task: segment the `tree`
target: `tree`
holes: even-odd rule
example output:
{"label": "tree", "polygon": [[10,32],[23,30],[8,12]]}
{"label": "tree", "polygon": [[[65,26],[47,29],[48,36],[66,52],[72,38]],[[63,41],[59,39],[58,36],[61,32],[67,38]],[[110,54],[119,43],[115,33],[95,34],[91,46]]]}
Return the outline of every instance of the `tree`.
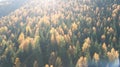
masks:
{"label": "tree", "polygon": [[21,32],[18,39],[19,43],[23,43],[21,42],[24,41],[25,37],[23,32]]}
{"label": "tree", "polygon": [[77,67],[88,67],[88,62],[86,57],[81,56],[78,60],[76,66]]}
{"label": "tree", "polygon": [[16,58],[14,63],[15,65],[15,67],[21,67],[21,63],[19,58]]}

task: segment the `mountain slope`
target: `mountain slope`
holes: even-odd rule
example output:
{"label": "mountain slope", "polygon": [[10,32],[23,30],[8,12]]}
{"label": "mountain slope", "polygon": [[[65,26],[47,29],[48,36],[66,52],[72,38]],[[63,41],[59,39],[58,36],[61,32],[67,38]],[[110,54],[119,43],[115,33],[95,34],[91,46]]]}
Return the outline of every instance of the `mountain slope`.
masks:
{"label": "mountain slope", "polygon": [[0,19],[0,67],[53,67],[118,67],[119,65],[120,41],[120,9],[119,0],[104,0],[99,1],[95,0],[43,0],[29,0],[19,8],[12,12],[6,16],[5,16]]}

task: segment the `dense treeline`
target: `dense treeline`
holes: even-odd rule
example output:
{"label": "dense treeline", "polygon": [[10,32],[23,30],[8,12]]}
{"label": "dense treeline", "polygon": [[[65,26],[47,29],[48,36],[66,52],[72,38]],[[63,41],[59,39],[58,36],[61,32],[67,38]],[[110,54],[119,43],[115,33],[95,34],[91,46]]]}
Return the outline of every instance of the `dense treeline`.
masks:
{"label": "dense treeline", "polygon": [[30,0],[27,2],[22,6],[18,9],[11,13],[7,16],[1,18],[0,21],[0,67],[115,67],[119,64],[120,42],[120,0]]}

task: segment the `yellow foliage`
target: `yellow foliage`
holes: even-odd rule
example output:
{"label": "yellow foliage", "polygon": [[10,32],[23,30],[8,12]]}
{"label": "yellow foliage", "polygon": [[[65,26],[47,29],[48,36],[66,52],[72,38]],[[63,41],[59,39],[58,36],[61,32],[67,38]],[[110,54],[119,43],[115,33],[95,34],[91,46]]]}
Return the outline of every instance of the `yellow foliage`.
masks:
{"label": "yellow foliage", "polygon": [[91,42],[90,38],[88,36],[85,40],[86,43],[90,44]]}
{"label": "yellow foliage", "polygon": [[112,48],[110,52],[107,52],[108,59],[111,61],[113,61],[119,58],[119,54],[117,50],[116,52],[114,48]]}
{"label": "yellow foliage", "polygon": [[49,67],[48,63],[47,65],[46,63],[45,67]]}
{"label": "yellow foliage", "polygon": [[19,48],[23,50],[27,50],[28,46],[30,46],[28,45],[33,43],[33,38],[28,37],[23,41],[22,41],[19,47]]}
{"label": "yellow foliage", "polygon": [[54,34],[56,30],[56,29],[52,27],[50,31],[50,34]]}
{"label": "yellow foliage", "polygon": [[112,14],[113,19],[118,15],[114,13],[113,13]]}
{"label": "yellow foliage", "polygon": [[91,46],[89,44],[85,42],[83,45],[82,50],[83,52],[88,48]]}
{"label": "yellow foliage", "polygon": [[83,52],[90,47],[91,41],[89,37],[87,38],[86,38],[83,44],[82,49]]}
{"label": "yellow foliage", "polygon": [[10,39],[14,39],[15,37],[16,36],[12,33],[10,37],[12,38]]}
{"label": "yellow foliage", "polygon": [[73,23],[72,24],[71,28],[72,30],[73,31],[77,30],[78,26],[75,22]]}
{"label": "yellow foliage", "polygon": [[97,27],[100,26],[100,22],[98,21],[96,24]]}
{"label": "yellow foliage", "polygon": [[55,66],[51,65],[46,64],[45,67],[53,67]]}
{"label": "yellow foliage", "polygon": [[106,43],[103,43],[102,48],[103,50],[107,51],[107,48]]}
{"label": "yellow foliage", "polygon": [[62,21],[63,29],[64,30],[68,30],[67,25],[63,22]]}
{"label": "yellow foliage", "polygon": [[58,33],[62,35],[64,35],[64,32],[61,26],[60,25],[57,29]]}
{"label": "yellow foliage", "polygon": [[112,38],[113,43],[114,42],[118,41],[117,40],[115,36]]}
{"label": "yellow foliage", "polygon": [[42,22],[48,25],[50,25],[50,20],[49,22],[50,18],[48,16],[44,15],[40,20],[40,24]]}
{"label": "yellow foliage", "polygon": [[117,4],[113,4],[112,7],[113,8],[117,8]]}
{"label": "yellow foliage", "polygon": [[[33,45],[37,44],[35,43],[38,42],[39,42],[40,36],[35,36],[34,38]],[[32,39],[31,38],[31,40],[32,40]]]}
{"label": "yellow foliage", "polygon": [[94,27],[92,28],[93,32],[96,32],[96,27]]}
{"label": "yellow foliage", "polygon": [[109,16],[107,20],[109,23],[111,20],[111,18]]}
{"label": "yellow foliage", "polygon": [[61,15],[59,14],[54,14],[52,15],[51,16],[51,20],[52,24],[57,24],[58,20],[59,19]]}
{"label": "yellow foliage", "polygon": [[114,9],[112,13],[118,14],[116,13],[118,13],[118,9]]}
{"label": "yellow foliage", "polygon": [[59,34],[55,36],[56,41],[58,45],[62,42],[64,41],[64,37],[61,35]]}
{"label": "yellow foliage", "polygon": [[64,35],[65,42],[69,43],[70,41],[71,43],[71,39],[69,35],[67,34],[68,35]]}
{"label": "yellow foliage", "polygon": [[8,30],[8,29],[5,25],[4,27],[0,27],[0,33],[5,32],[9,31]]}
{"label": "yellow foliage", "polygon": [[26,33],[32,33],[31,27],[28,25],[26,27]]}
{"label": "yellow foliage", "polygon": [[79,58],[77,62],[76,67],[88,67],[87,61],[88,62],[86,57],[83,57],[83,56]]}
{"label": "yellow foliage", "polygon": [[103,34],[101,37],[102,40],[105,40],[106,38],[107,37]]}
{"label": "yellow foliage", "polygon": [[55,67],[52,65],[50,65],[50,67]]}
{"label": "yellow foliage", "polygon": [[109,34],[110,33],[114,33],[114,29],[111,27],[107,27],[107,33]]}
{"label": "yellow foliage", "polygon": [[93,57],[96,63],[97,62],[98,62],[100,58],[99,59],[99,54],[95,53],[94,53]]}
{"label": "yellow foliage", "polygon": [[21,67],[21,63],[19,58],[16,58],[15,61],[14,65],[15,63],[15,67]]}
{"label": "yellow foliage", "polygon": [[55,36],[57,44],[60,44],[61,36],[62,35],[59,35]]}
{"label": "yellow foliage", "polygon": [[73,35],[71,30],[69,30],[68,33],[70,37]]}
{"label": "yellow foliage", "polygon": [[21,32],[18,39],[19,43],[23,43],[21,42],[24,41],[24,37],[25,39],[24,34],[25,33]]}

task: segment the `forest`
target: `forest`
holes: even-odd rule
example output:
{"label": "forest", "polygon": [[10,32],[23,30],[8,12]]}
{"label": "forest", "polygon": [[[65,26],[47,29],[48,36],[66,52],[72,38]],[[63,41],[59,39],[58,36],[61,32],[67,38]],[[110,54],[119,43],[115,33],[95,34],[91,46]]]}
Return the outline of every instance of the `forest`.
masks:
{"label": "forest", "polygon": [[[0,67],[119,67],[120,65],[120,61],[119,63],[120,58],[119,53],[120,55],[120,0],[27,0],[24,4],[20,6],[16,9],[14,11],[10,11],[10,13],[0,18]],[[3,14],[1,13],[0,13],[1,16]]]}

